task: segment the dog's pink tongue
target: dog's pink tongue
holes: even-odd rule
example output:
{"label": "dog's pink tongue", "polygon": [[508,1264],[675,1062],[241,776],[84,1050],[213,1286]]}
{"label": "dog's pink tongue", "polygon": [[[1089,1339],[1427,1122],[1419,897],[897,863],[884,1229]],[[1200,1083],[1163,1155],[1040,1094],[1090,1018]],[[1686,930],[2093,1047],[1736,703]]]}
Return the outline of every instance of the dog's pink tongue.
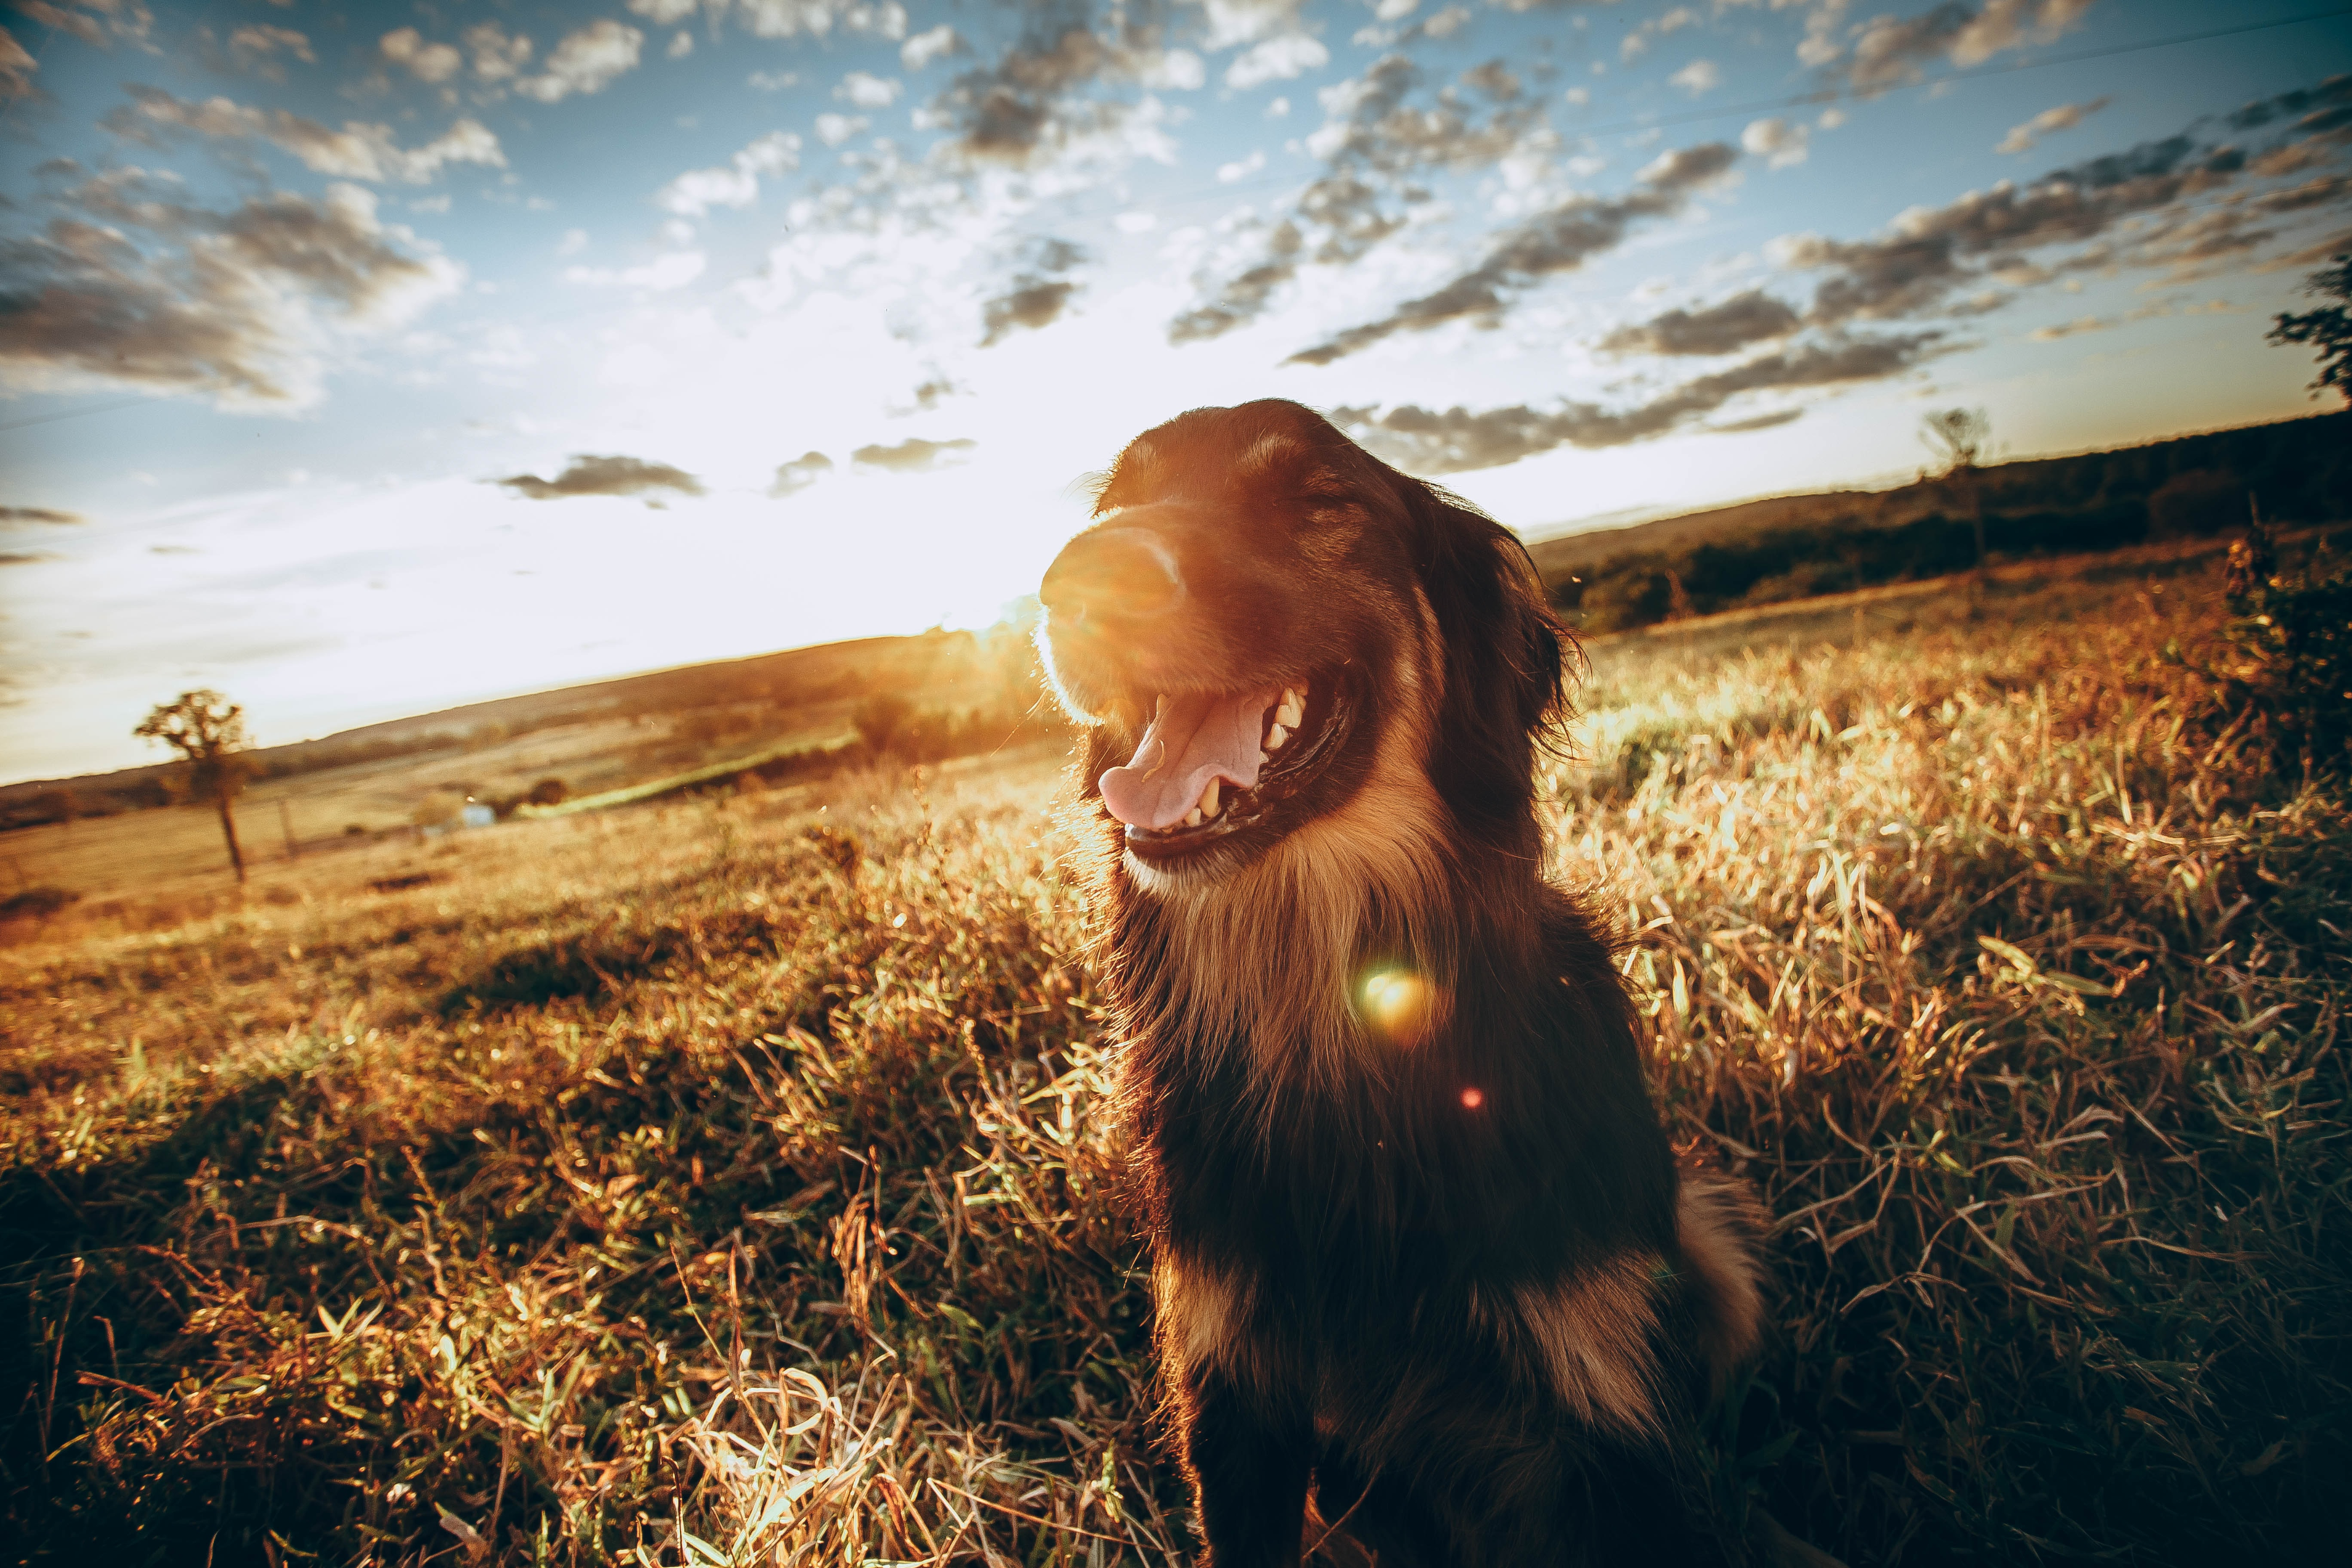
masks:
{"label": "dog's pink tongue", "polygon": [[1126,824],[1160,831],[1177,825],[1189,814],[1213,776],[1245,789],[1255,785],[1260,767],[1260,718],[1279,693],[1234,696],[1189,695],[1165,698],[1128,764],[1105,771],[1097,783],[1102,798],[1113,816]]}

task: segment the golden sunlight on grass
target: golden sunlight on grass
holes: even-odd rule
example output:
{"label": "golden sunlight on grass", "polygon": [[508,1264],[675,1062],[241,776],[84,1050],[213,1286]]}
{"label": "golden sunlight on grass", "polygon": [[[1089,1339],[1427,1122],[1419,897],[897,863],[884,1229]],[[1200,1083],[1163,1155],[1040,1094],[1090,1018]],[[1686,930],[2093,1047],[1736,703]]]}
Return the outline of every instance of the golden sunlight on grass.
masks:
{"label": "golden sunlight on grass", "polygon": [[[272,874],[292,892],[160,930],[73,914],[4,954],[6,1292],[30,1327],[8,1370],[28,1396],[5,1447],[7,1518],[24,1540],[109,1561],[326,1561],[707,1563],[1163,1563],[1192,1549],[1171,1475],[1154,1458],[1140,1248],[1119,1220],[1085,909],[1056,868],[1050,762],[1034,760],[533,823]],[[2298,1556],[2321,1539],[2350,1406],[2340,1025],[2352,988],[2352,822],[2340,795],[2273,764],[2166,641],[2209,647],[2221,619],[2211,563],[2150,561],[2130,571],[2061,571],[1613,638],[1595,646],[1577,758],[1545,777],[1559,875],[1598,886],[1629,938],[1622,963],[1654,1037],[1654,1083],[1676,1136],[1758,1183],[1776,1217],[1774,1342],[1714,1427],[1710,1486],[1727,1514],[1755,1505],[1851,1563],[2094,1552],[2136,1563]],[[1406,1029],[1424,1004],[1409,976],[1381,976],[1362,1003]]]}

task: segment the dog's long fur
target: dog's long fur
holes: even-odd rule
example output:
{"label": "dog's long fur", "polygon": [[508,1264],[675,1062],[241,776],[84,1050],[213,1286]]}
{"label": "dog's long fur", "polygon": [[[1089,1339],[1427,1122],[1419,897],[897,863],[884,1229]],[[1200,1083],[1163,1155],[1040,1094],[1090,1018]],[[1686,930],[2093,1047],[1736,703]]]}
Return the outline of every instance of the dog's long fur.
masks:
{"label": "dog's long fur", "polygon": [[[1105,482],[1097,516],[1181,581],[1181,598],[1130,618],[1086,601],[1118,563],[1082,534],[1049,579],[1041,643],[1066,701],[1090,726],[1079,793],[1089,878],[1108,917],[1101,963],[1124,1050],[1121,1099],[1137,1209],[1153,1247],[1158,1346],[1174,1434],[1217,1568],[1297,1562],[1317,1512],[1382,1564],[1710,1562],[1681,1494],[1680,1447],[1693,1408],[1755,1348],[1761,1310],[1753,1207],[1733,1183],[1679,1173],[1644,1089],[1633,1016],[1599,921],[1572,895],[1544,880],[1533,794],[1534,746],[1561,710],[1563,638],[1517,539],[1460,501],[1379,463],[1300,405],[1268,402],[1188,413],[1130,444]],[[1242,691],[1290,681],[1338,684],[1352,704],[1344,745],[1287,806],[1182,861],[1138,854],[1095,784],[1136,746],[1156,690]],[[1367,1004],[1372,973],[1408,976],[1402,1018]]]}

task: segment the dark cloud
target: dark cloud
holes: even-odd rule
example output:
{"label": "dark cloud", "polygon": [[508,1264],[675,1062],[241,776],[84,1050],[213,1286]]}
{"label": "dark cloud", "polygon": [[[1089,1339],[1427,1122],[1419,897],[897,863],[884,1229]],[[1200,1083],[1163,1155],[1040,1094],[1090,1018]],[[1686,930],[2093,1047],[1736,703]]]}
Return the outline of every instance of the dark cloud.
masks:
{"label": "dark cloud", "polygon": [[2316,88],[2296,89],[2251,102],[2228,117],[2225,122],[2232,130],[2245,131],[2264,127],[2283,119],[2302,117],[2298,128],[2305,134],[2322,134],[2352,123],[2352,73],[2326,78]]}
{"label": "dark cloud", "polygon": [[768,493],[772,498],[784,498],[812,485],[822,476],[835,468],[832,460],[820,451],[811,450],[800,457],[779,466]]}
{"label": "dark cloud", "polygon": [[1170,342],[1179,343],[1213,338],[1255,321],[1303,264],[1350,264],[1404,226],[1393,204],[1426,198],[1408,184],[1413,175],[1434,168],[1467,169],[1491,165],[1542,124],[1541,106],[1500,92],[1509,73],[1494,76],[1499,61],[1469,74],[1497,104],[1483,120],[1466,110],[1449,89],[1433,106],[1414,107],[1405,101],[1423,79],[1418,67],[1403,55],[1391,53],[1322,95],[1328,118],[1307,141],[1307,150],[1325,160],[1325,172],[1309,184],[1288,214],[1263,226],[1258,258],[1222,281],[1201,284],[1208,297],[1171,322]]}
{"label": "dark cloud", "polygon": [[1868,91],[1917,80],[1926,63],[1944,55],[1976,16],[1969,7],[1954,0],[1948,0],[1930,10],[1907,18],[1879,16],[1864,28],[1841,74],[1856,89]]}
{"label": "dark cloud", "polygon": [[8,505],[0,507],[0,522],[33,522],[65,525],[79,524],[87,520],[80,514],[47,508]]}
{"label": "dark cloud", "polygon": [[1081,286],[1073,280],[1044,278],[1037,274],[1066,272],[1087,259],[1084,248],[1056,237],[1034,241],[1028,247],[1027,268],[1013,279],[1004,292],[983,302],[984,336],[980,346],[991,347],[1015,331],[1042,329],[1058,319]]}
{"label": "dark cloud", "polygon": [[574,455],[566,469],[552,481],[527,473],[489,481],[537,500],[591,496],[633,497],[655,490],[669,490],[693,497],[706,493],[696,477],[669,465],[650,462],[625,456],[582,455]]}
{"label": "dark cloud", "polygon": [[275,191],[222,213],[187,204],[183,186],[124,169],[86,178],[57,198],[67,211],[37,233],[0,238],[0,373],[37,384],[66,377],[212,394],[233,402],[299,405],[316,400],[330,353],[342,332],[393,325],[457,285],[459,273],[437,257],[403,248],[414,237],[377,221],[374,197],[352,186],[333,186],[320,201]]}
{"label": "dark cloud", "polygon": [[42,97],[31,83],[38,68],[38,61],[5,28],[0,28],[0,90],[12,98],[20,94]]}
{"label": "dark cloud", "polygon": [[961,130],[958,146],[974,158],[1018,163],[1029,161],[1045,143],[1071,89],[1097,76],[1108,65],[1108,52],[1088,26],[1074,22],[1055,28],[1049,24],[1010,49],[992,65],[962,73],[945,95]]}
{"label": "dark cloud", "polygon": [[1252,321],[1267,308],[1275,292],[1294,279],[1306,241],[1296,223],[1286,220],[1273,226],[1265,244],[1265,258],[1224,282],[1213,299],[1183,311],[1170,324],[1169,338],[1171,344],[1213,339]]}
{"label": "dark cloud", "polygon": [[1081,286],[1068,279],[1045,280],[1027,278],[1017,279],[1009,292],[985,301],[983,308],[984,334],[980,346],[992,347],[1015,330],[1044,328],[1060,317],[1067,303]]}
{"label": "dark cloud", "polygon": [[[1835,338],[1757,357],[1738,366],[1684,384],[1644,404],[1614,412],[1589,403],[1569,403],[1547,412],[1522,405],[1475,412],[1458,406],[1441,413],[1406,404],[1376,415],[1369,408],[1338,408],[1331,416],[1378,454],[1415,473],[1435,476],[1499,466],[1566,445],[1588,448],[1614,447],[1655,437],[1704,417],[1746,392],[1816,387],[1890,377],[1906,372],[1935,353],[1940,333],[1927,332],[1872,339]],[[1746,422],[1724,428],[1762,427]]]}
{"label": "dark cloud", "polygon": [[1678,355],[1714,355],[1731,353],[1753,343],[1789,335],[1801,325],[1797,312],[1785,302],[1753,289],[1717,305],[1695,311],[1676,308],[1639,324],[1618,329],[1602,339],[1597,346],[1607,353]]}
{"label": "dark cloud", "polygon": [[1759,431],[1790,423],[1803,416],[1805,410],[1801,407],[1789,407],[1738,420],[1716,424],[1706,427],[1709,434],[1732,434]]}
{"label": "dark cloud", "polygon": [[1346,330],[1322,343],[1292,354],[1286,363],[1328,364],[1400,331],[1425,330],[1462,319],[1490,325],[1500,320],[1511,296],[1554,275],[1576,268],[1591,257],[1619,246],[1634,221],[1670,216],[1685,207],[1688,191],[1723,174],[1738,156],[1735,147],[1717,142],[1667,153],[1643,172],[1641,187],[1619,198],[1575,197],[1505,232],[1478,264],[1431,294],[1405,302],[1385,318]]}
{"label": "dark cloud", "polygon": [[2072,26],[2089,8],[2092,0],[1988,0],[1979,8],[1953,0],[1910,17],[1878,16],[1861,28],[1849,60],[1832,69],[1859,91],[1873,92],[1919,79],[1927,64],[1940,57],[1961,68],[1980,64],[2001,52],[2034,41],[2053,39]]}
{"label": "dark cloud", "polygon": [[44,552],[0,552],[0,566],[28,564],[52,558]]}
{"label": "dark cloud", "polygon": [[952,381],[943,376],[936,376],[918,385],[913,394],[918,410],[928,411],[934,408],[947,397],[954,395],[960,390]]}
{"label": "dark cloud", "polygon": [[505,167],[506,160],[496,136],[473,118],[458,118],[438,139],[413,148],[400,148],[391,126],[348,121],[341,131],[283,110],[261,110],[219,96],[199,102],[182,100],[161,89],[131,82],[123,89],[133,103],[113,110],[99,121],[109,132],[158,149],[168,146],[173,138],[194,135],[234,142],[259,139],[278,146],[320,174],[375,182],[427,184],[452,163]]}
{"label": "dark cloud", "polygon": [[857,464],[894,472],[905,473],[924,472],[943,465],[950,457],[971,449],[978,444],[971,438],[957,438],[936,442],[920,438],[911,438],[893,446],[870,445],[859,447],[851,456]]}
{"label": "dark cloud", "polygon": [[1037,0],[1028,6],[1021,37],[994,61],[961,73],[929,107],[928,116],[957,132],[950,145],[968,162],[1023,166],[1066,148],[1073,141],[1116,131],[1128,120],[1132,106],[1122,100],[1089,95],[1086,89],[1102,82],[1183,89],[1202,86],[1202,67],[1196,56],[1162,48],[1158,28],[1149,19],[1119,13],[1098,20],[1092,0]]}
{"label": "dark cloud", "polygon": [[1699,187],[1725,174],[1739,157],[1739,150],[1727,142],[1715,142],[1668,151],[1641,171],[1640,179],[1656,189],[1681,194]]}
{"label": "dark cloud", "polygon": [[1500,102],[1507,102],[1519,97],[1523,89],[1522,82],[1498,58],[1484,63],[1464,73],[1461,79],[1466,85]]}
{"label": "dark cloud", "polygon": [[2127,221],[2224,187],[2248,166],[2247,155],[2238,148],[2207,146],[2186,135],[2178,135],[2057,169],[2021,187],[2005,182],[1937,208],[1918,208],[1901,216],[1886,237],[1848,242],[1802,235],[1780,243],[1779,258],[1792,268],[1826,270],[1807,319],[1816,325],[1832,325],[1859,319],[1889,320],[1940,310],[1955,289],[1990,275],[2034,276],[2022,253],[2053,244],[2096,242]]}

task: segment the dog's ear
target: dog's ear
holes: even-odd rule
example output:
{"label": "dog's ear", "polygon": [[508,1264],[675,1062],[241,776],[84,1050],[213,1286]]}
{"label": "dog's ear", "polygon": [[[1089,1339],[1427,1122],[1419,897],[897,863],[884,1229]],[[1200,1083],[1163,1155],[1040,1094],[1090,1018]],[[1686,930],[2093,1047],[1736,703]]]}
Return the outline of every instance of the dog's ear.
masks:
{"label": "dog's ear", "polygon": [[1574,638],[1549,609],[1537,569],[1517,536],[1444,489],[1399,474],[1413,521],[1418,574],[1434,613],[1443,644],[1444,675],[1429,761],[1431,777],[1465,827],[1497,841],[1516,841],[1529,822],[1536,749],[1549,746],[1567,713],[1564,660],[1574,649]]}

